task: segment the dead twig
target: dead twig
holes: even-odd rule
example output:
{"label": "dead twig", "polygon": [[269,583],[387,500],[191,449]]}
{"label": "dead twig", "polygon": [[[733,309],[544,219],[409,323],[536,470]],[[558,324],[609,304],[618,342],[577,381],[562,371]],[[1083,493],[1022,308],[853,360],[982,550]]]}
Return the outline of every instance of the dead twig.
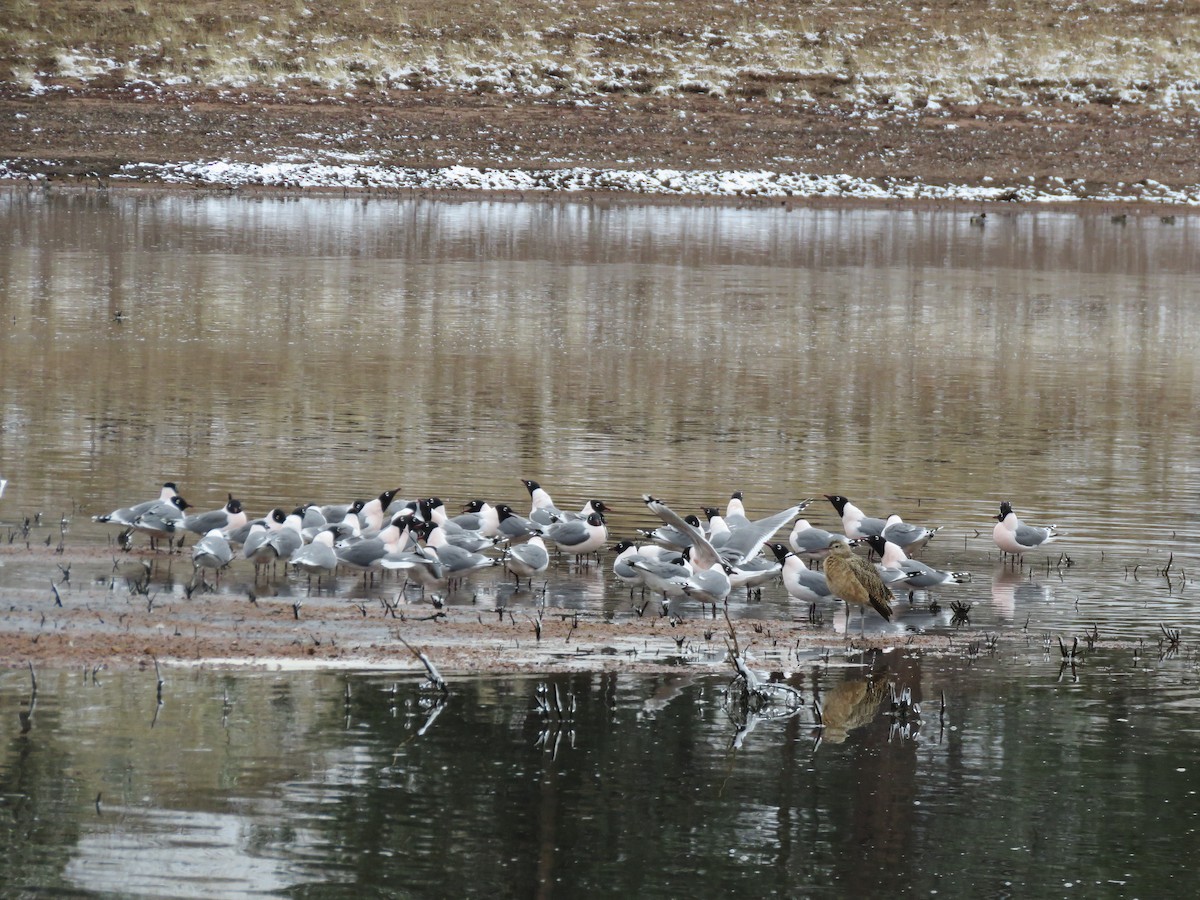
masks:
{"label": "dead twig", "polygon": [[37,683],[36,674],[31,660],[27,662],[31,680],[31,690],[28,708],[18,712],[21,734],[28,734],[32,727],[33,714],[36,706],[37,698]]}
{"label": "dead twig", "polygon": [[162,701],[162,695],[165,682],[161,674],[161,671],[159,663],[156,657],[152,657],[154,663],[156,674],[156,682],[157,680],[156,691],[157,700],[161,705]]}
{"label": "dead twig", "polygon": [[424,666],[428,675],[430,684],[444,696],[448,696],[450,692],[450,687],[427,655],[411,646],[402,636],[396,636]]}

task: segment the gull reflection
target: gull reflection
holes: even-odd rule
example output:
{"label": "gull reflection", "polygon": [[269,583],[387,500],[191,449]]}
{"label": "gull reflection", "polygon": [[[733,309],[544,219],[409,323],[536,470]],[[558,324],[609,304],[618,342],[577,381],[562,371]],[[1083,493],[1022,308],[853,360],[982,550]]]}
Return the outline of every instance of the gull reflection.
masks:
{"label": "gull reflection", "polygon": [[1018,605],[1025,607],[1033,603],[1049,601],[1053,596],[1051,588],[1025,576],[1022,572],[1002,566],[993,571],[991,591],[992,604],[998,618],[1003,621],[1011,623],[1015,618]]}

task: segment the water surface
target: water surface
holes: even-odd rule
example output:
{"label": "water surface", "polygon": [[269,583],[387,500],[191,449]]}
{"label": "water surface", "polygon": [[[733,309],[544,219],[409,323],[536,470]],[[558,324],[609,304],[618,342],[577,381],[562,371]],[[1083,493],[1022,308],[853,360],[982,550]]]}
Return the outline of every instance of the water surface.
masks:
{"label": "water surface", "polygon": [[[84,518],[151,495],[170,478],[199,509],[217,508],[230,490],[256,515],[277,504],[346,501],[396,486],[404,497],[439,494],[452,506],[477,495],[528,509],[520,477],[537,477],[564,507],[597,495],[615,506],[614,536],[651,523],[638,498],[648,491],[689,512],[743,489],[752,515],[765,515],[803,498],[841,492],[871,513],[946,526],[926,557],[935,565],[979,574],[954,595],[974,605],[977,624],[1064,625],[1099,621],[1128,636],[1181,616],[1200,526],[1200,435],[1195,414],[1200,398],[1197,222],[1043,212],[991,215],[982,229],[958,212],[654,206],[595,203],[440,202],[421,200],[9,192],[0,195],[0,220],[11,239],[0,248],[1,476],[10,480],[0,517],[74,515],[71,541],[112,540]],[[989,538],[1001,498],[1034,523],[1057,523],[1070,537],[1056,545],[1074,566],[1005,574]],[[807,512],[816,525],[835,526],[832,508],[822,499]],[[1185,581],[1156,578],[1169,562]]]}
{"label": "water surface", "polygon": [[[906,894],[1153,896],[1177,892],[1197,826],[1194,663],[1135,661],[1128,652],[1097,656],[1077,680],[1058,678],[1058,661],[1025,647],[1005,659],[941,657],[899,652],[833,667],[815,659],[788,675],[807,705],[791,718],[747,724],[729,713],[721,677],[588,675],[550,681],[571,711],[547,716],[537,708],[538,678],[460,679],[447,702],[436,703],[408,676],[313,673],[239,674],[168,669],[163,705],[156,705],[153,672],[43,674],[28,734],[7,733],[0,745],[0,831],[8,848],[0,867],[9,888],[75,891],[90,896],[478,896],[680,895],[837,896],[883,887]],[[914,692],[922,710],[895,715],[885,690],[849,723],[836,715],[867,678]],[[5,678],[0,697],[5,722],[28,707],[28,683],[17,674]],[[817,729],[810,704],[816,694],[827,711],[825,729]]]}
{"label": "water surface", "polygon": [[[40,513],[35,534],[97,551],[60,590],[126,589],[105,558],[114,538],[87,517],[151,495],[169,478],[202,510],[235,493],[252,510],[370,496],[389,486],[458,503],[476,495],[528,506],[518,478],[538,477],[564,507],[598,496],[615,505],[614,536],[651,523],[638,498],[649,490],[688,512],[742,490],[756,516],[826,492],[846,494],[868,511],[945,527],[924,555],[931,564],[973,572],[973,582],[898,602],[896,623],[867,622],[871,642],[897,648],[867,661],[759,645],[755,664],[778,671],[806,697],[796,716],[758,723],[729,716],[718,653],[681,646],[678,676],[579,675],[556,682],[577,707],[566,721],[536,712],[537,679],[457,679],[450,703],[436,707],[408,676],[171,671],[160,709],[151,673],[45,672],[27,731],[28,674],[16,667],[0,680],[2,883],[21,889],[147,896],[564,894],[845,896],[883,885],[909,893],[1152,895],[1172,892],[1195,838],[1196,668],[1192,640],[1200,471],[1196,223],[1035,211],[990,216],[981,230],[959,212],[648,207],[630,204],[237,197],[0,192],[0,402],[0,521],[6,529],[0,589],[39,588],[60,577],[52,558],[21,550],[20,520]],[[633,603],[603,564],[582,572],[557,564],[545,578],[552,604],[637,627]],[[217,590],[300,598],[318,622],[323,606],[396,592],[345,574],[324,594],[281,572],[259,582],[239,563]],[[989,539],[1000,499],[1066,533],[1045,557],[1005,567]],[[836,698],[865,692],[866,677],[916,694],[922,715],[894,716],[887,700],[837,727]],[[735,619],[805,619],[777,585],[730,605]],[[486,610],[524,602],[492,572],[446,602]],[[1058,646],[1094,630],[1100,641],[1078,669],[1062,668]],[[189,566],[158,563],[155,587],[181,599]],[[833,605],[820,611],[815,634],[847,627]],[[905,646],[918,630],[942,638],[938,651]],[[822,499],[807,512],[816,525],[836,526]],[[813,694],[826,699],[825,729],[816,728]],[[1183,630],[1179,647],[1163,645],[1163,625]],[[969,628],[950,614],[951,601],[969,608]],[[176,607],[197,616],[204,598]]]}

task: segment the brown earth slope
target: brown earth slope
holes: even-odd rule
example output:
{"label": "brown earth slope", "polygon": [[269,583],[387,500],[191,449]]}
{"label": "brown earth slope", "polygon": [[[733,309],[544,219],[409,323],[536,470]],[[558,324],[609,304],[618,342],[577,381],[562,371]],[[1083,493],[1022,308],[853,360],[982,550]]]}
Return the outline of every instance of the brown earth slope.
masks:
{"label": "brown earth slope", "polygon": [[234,14],[224,4],[53,0],[16,6],[0,34],[0,152],[11,174],[65,177],[113,173],[124,163],[224,159],[249,162],[350,160],[383,166],[437,167],[453,164],[504,168],[737,169],[916,180],[924,183],[1070,185],[1073,196],[1138,195],[1137,186],[1153,181],[1179,192],[1200,186],[1200,154],[1195,152],[1200,74],[1197,4],[1178,0],[1082,14],[1077,4],[1043,0],[999,10],[981,0],[962,0],[936,11],[908,4],[789,4],[753,11],[738,3],[501,3],[389,4],[386,11],[362,6],[267,2]]}

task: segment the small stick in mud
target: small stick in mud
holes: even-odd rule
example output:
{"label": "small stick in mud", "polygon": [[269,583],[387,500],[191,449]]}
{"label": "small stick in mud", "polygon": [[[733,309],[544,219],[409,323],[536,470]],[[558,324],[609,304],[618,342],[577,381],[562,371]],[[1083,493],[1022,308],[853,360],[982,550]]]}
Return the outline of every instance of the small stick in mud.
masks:
{"label": "small stick in mud", "polygon": [[165,682],[161,674],[159,663],[156,657],[152,657],[155,666],[157,685],[157,701],[161,706],[163,689]]}
{"label": "small stick in mud", "polygon": [[384,616],[390,616],[397,619],[397,610],[400,604],[403,594],[397,594],[392,602],[381,596],[380,601],[384,609]]}
{"label": "small stick in mud", "polygon": [[32,661],[27,661],[31,680],[31,690],[29,702],[27,710],[19,711],[18,715],[20,724],[20,734],[28,734],[32,726],[32,720],[37,700],[37,683],[36,674],[33,666]]}
{"label": "small stick in mud", "polygon": [[415,649],[401,636],[397,634],[397,638],[424,666],[429,678],[429,683],[441,692],[443,696],[448,696],[450,692],[449,686],[427,655]]}
{"label": "small stick in mud", "polygon": [[1169,628],[1160,622],[1160,629],[1164,637],[1159,642],[1160,658],[1170,658],[1177,654],[1181,647],[1181,629],[1173,628]]}
{"label": "small stick in mud", "polygon": [[58,543],[55,548],[55,553],[61,556],[65,551],[65,535],[68,529],[69,520],[65,513],[60,517],[60,537]]}

